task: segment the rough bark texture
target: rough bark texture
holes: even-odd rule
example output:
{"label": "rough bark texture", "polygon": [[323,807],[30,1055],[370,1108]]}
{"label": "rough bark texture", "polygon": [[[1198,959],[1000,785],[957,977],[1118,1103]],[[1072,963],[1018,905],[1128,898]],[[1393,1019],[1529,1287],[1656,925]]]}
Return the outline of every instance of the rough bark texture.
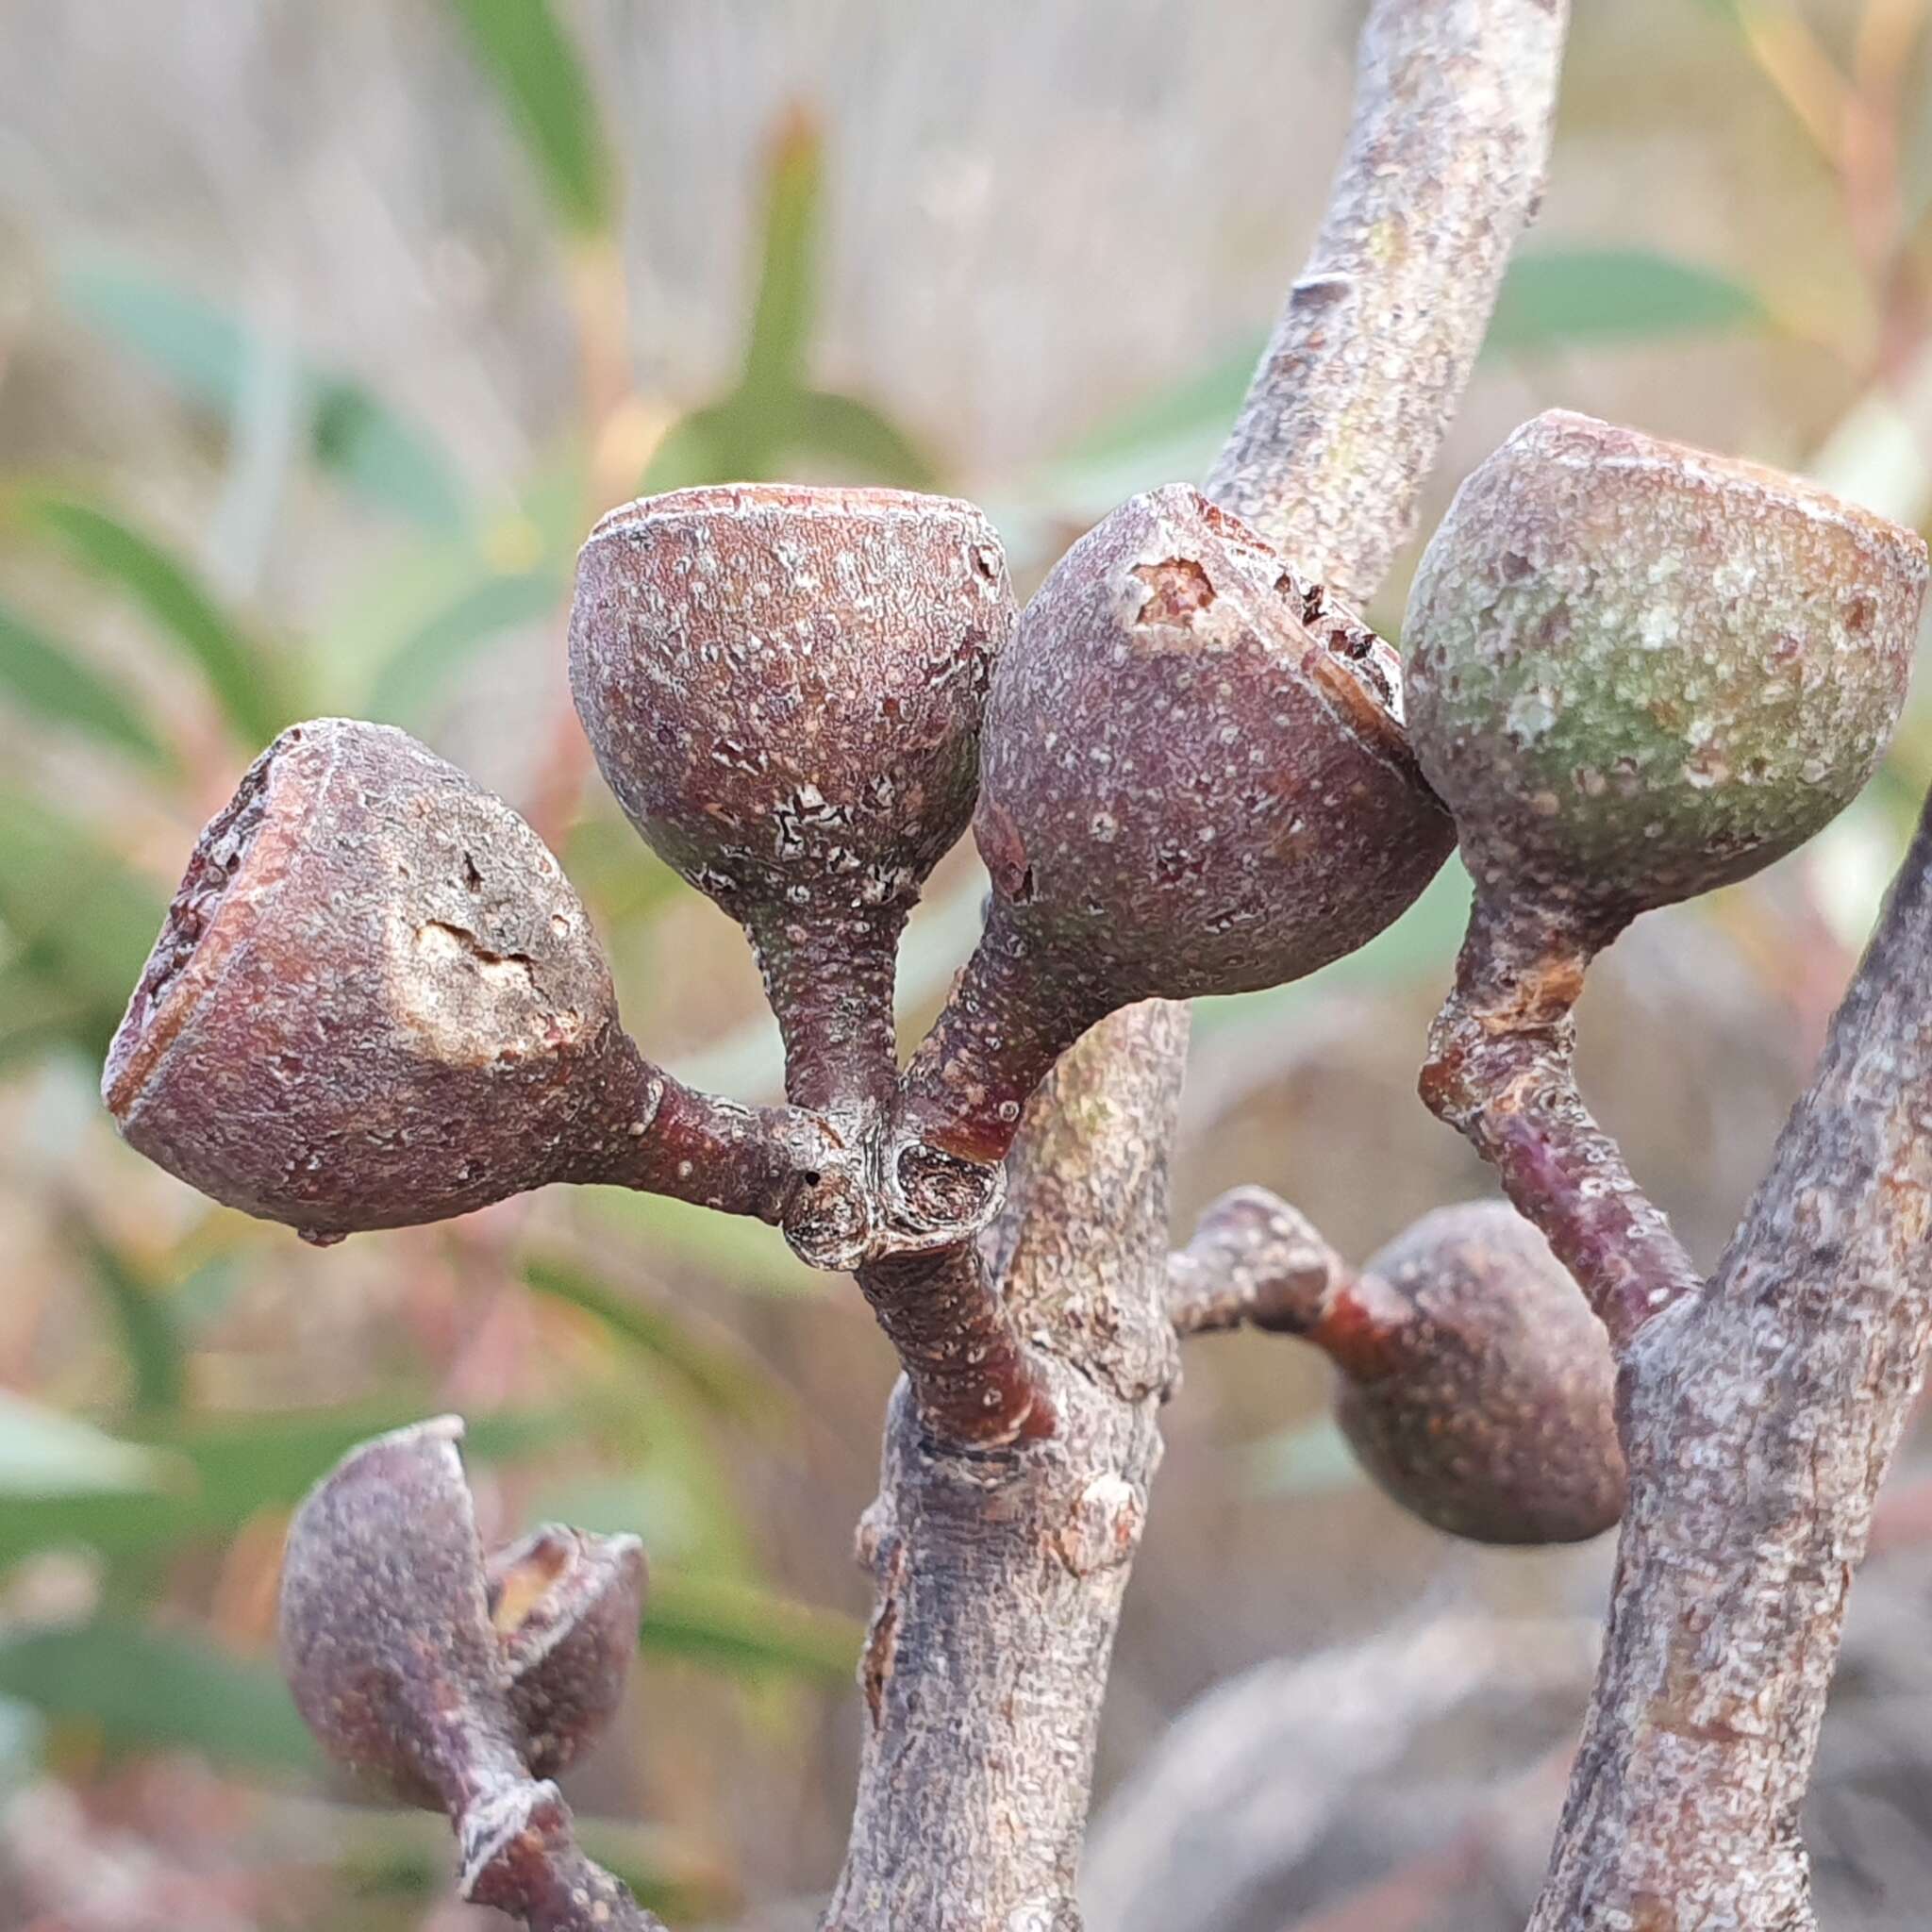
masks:
{"label": "rough bark texture", "polygon": [[1568,11],[1566,0],[1383,0],[1372,9],[1358,58],[1364,110],[1357,113],[1321,233],[1277,324],[1236,428],[1207,487],[1209,495],[1251,523],[1301,571],[1358,607],[1365,605],[1410,528],[1418,491],[1472,370],[1497,286],[1541,188],[1549,119]]}
{"label": "rough bark texture", "polygon": [[[824,1923],[838,1932],[1079,1932],[1074,1889],[1108,1660],[1159,1445],[1155,1415],[1174,1346],[1166,1298],[1166,1158],[1188,1028],[1180,1009],[1149,1002],[1095,1026],[1037,1095],[1013,1160],[1010,1205],[989,1247],[1010,1307],[1043,1365],[1059,1419],[1054,1438],[1022,1449],[968,1455],[926,1439],[902,1390],[890,1417],[880,1494],[860,1536],[880,1593],[861,1674],[871,1716],[848,1859]],[[1364,39],[1356,126],[1314,265],[1291,298],[1235,437],[1207,492],[1257,525],[1299,573],[1372,591],[1402,534],[1482,337],[1507,257],[1539,195],[1566,14],[1562,0],[1376,0]]]}
{"label": "rough bark texture", "polygon": [[1643,1932],[1805,1932],[1814,1924],[1797,1815],[1810,1774],[1851,1574],[1862,1554],[1874,1494],[1924,1372],[1932,1308],[1932,1022],[1924,998],[1924,961],[1932,950],[1932,812],[1927,812],[1867,957],[1837,1016],[1819,1074],[1787,1124],[1769,1172],[1710,1286],[1649,1324],[1625,1357],[1624,1418],[1631,1484],[1604,1660],[1551,1872],[1531,1932],[1615,1925]]}

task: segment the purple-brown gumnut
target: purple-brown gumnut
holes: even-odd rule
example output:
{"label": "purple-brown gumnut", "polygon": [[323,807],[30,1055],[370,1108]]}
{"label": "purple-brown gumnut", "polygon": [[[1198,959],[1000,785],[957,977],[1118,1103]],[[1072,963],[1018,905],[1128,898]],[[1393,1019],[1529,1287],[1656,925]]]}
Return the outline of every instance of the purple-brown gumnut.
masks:
{"label": "purple-brown gumnut", "polygon": [[695,1098],[644,1063],[618,1024],[611,979],[584,908],[544,844],[514,811],[400,730],[324,719],[288,729],[250,769],[232,800],[204,831],[108,1057],[102,1094],[132,1146],[214,1199],[323,1239],[458,1215],[557,1178],[608,1179],[691,1193],[704,1183],[677,1178],[684,1131],[749,1136],[749,1123],[718,1108],[701,1119]]}
{"label": "purple-brown gumnut", "polygon": [[281,1663],[298,1710],[332,1760],[409,1800],[457,1814],[495,1780],[524,1777],[508,1702],[508,1675],[501,1642],[489,1614],[482,1551],[458,1447],[463,1424],[453,1416],[395,1431],[354,1450],[311,1491],[291,1520],[284,1560],[279,1614]]}
{"label": "purple-brown gumnut", "polygon": [[891,1001],[897,936],[928,872],[966,827],[974,796],[980,721],[990,671],[1013,621],[1002,546],[986,518],[966,503],[886,490],[741,485],[681,491],[614,509],[596,525],[580,557],[571,631],[572,682],[578,711],[604,774],[638,830],[667,861],[741,923],[754,943],[787,1042],[789,1091],[799,1105],[822,1108],[882,1098],[894,1075]]}
{"label": "purple-brown gumnut", "polygon": [[1614,1525],[1623,1511],[1626,1477],[1615,1423],[1615,1372],[1607,1333],[1540,1233],[1505,1203],[1478,1201],[1428,1213],[1379,1251],[1310,1336],[1339,1364],[1336,1418],[1367,1472],[1388,1495],[1409,1512],[1452,1534],[1493,1544],[1539,1544],[1585,1541]]}
{"label": "purple-brown gumnut", "polygon": [[527,1764],[537,1778],[556,1777],[595,1742],[618,1709],[637,1650],[647,1569],[641,1544],[634,1536],[605,1537],[552,1524],[491,1555],[486,1567],[490,1608],[509,1674],[509,1700]]}
{"label": "purple-brown gumnut", "polygon": [[908,1074],[908,1117],[928,1145],[973,1159],[1003,1154],[1024,1101],[1061,1051],[1100,1016],[1136,1000],[1245,991],[1294,980],[1367,942],[1410,905],[1448,856],[1455,834],[1407,747],[1394,653],[1237,520],[1185,485],[1133,498],[1069,550],[1030,602],[995,672],[987,718],[974,835],[994,886],[986,933],[940,1024]]}
{"label": "purple-brown gumnut", "polygon": [[1888,743],[1905,697],[1926,579],[1926,546],[1915,534],[1791,477],[1560,410],[1525,424],[1466,480],[1419,567],[1406,621],[1411,736],[1424,771],[1453,811],[1469,867],[1486,899],[1536,899],[1599,941],[1637,913],[1746,876],[1812,837],[1858,791]]}

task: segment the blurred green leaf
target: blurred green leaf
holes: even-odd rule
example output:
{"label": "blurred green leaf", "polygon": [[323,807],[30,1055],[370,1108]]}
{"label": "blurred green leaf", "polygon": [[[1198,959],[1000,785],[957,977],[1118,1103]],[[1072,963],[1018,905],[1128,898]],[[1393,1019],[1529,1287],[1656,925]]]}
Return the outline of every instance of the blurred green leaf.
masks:
{"label": "blurred green leaf", "polygon": [[[1518,256],[1507,273],[1483,352],[1486,358],[1542,354],[1571,343],[1635,342],[1686,333],[1723,333],[1767,325],[1770,319],[1761,300],[1750,288],[1718,272],[1640,248],[1565,246]],[[1258,334],[1229,346],[1178,381],[1140,399],[1075,441],[1049,463],[1042,481],[1045,494],[1084,517],[1158,483],[1207,472],[1239,410],[1267,341]]]}
{"label": "blurred green leaf", "polygon": [[28,1706],[53,1724],[83,1724],[114,1748],[137,1750],[188,1749],[201,1752],[218,1764],[277,1772],[315,1772],[322,1760],[275,1671],[234,1657],[200,1640],[116,1619],[104,1619],[75,1627],[40,1630],[0,1641],[0,1692]]}
{"label": "blurred green leaf", "polygon": [[421,426],[406,420],[364,387],[344,377],[312,375],[310,447],[315,459],[370,502],[433,531],[454,532],[465,527],[471,514],[464,491],[442,451]]}
{"label": "blurred green leaf", "polygon": [[468,32],[474,54],[496,88],[553,205],[567,226],[580,235],[598,234],[611,228],[615,210],[614,173],[586,71],[548,0],[451,0],[452,8]]}
{"label": "blurred green leaf", "polygon": [[824,178],[823,140],[816,121],[795,107],[779,125],[768,164],[758,288],[740,384],[728,395],[686,414],[659,442],[640,487],[647,494],[710,482],[740,480],[851,481],[919,489],[934,488],[935,468],[911,438],[878,409],[857,396],[808,387],[810,341],[814,322]]}
{"label": "blurred green leaf", "polygon": [[[182,1482],[159,1496],[33,1496],[0,1493],[0,1567],[38,1549],[81,1544],[115,1557],[177,1548],[197,1540],[227,1536],[261,1509],[290,1507],[351,1448],[369,1438],[420,1418],[434,1406],[411,1399],[330,1409],[142,1422],[125,1432],[181,1468]],[[581,1417],[568,1409],[500,1413],[471,1420],[464,1441],[465,1457],[476,1463],[519,1457],[581,1430]]]}
{"label": "blurred green leaf", "polygon": [[96,578],[124,593],[183,649],[202,673],[242,741],[253,750],[266,744],[294,715],[278,691],[282,668],[222,609],[190,567],[131,525],[97,505],[39,490],[23,490],[10,499],[15,515],[28,527],[56,541],[73,560]]}
{"label": "blurred green leaf", "polygon": [[1202,999],[1194,1003],[1194,1031],[1200,1040],[1245,1027],[1273,1027],[1286,1012],[1341,991],[1371,991],[1379,987],[1440,983],[1445,991],[1467,922],[1473,889],[1458,856],[1454,856],[1404,915],[1364,946],[1303,979],[1258,993]]}
{"label": "blurred green leaf", "polygon": [[379,668],[367,698],[367,715],[379,721],[421,727],[445,687],[475,651],[500,633],[556,614],[564,592],[561,581],[548,570],[523,575],[488,577],[471,586],[403,641]]}
{"label": "blurred green leaf", "polygon": [[756,1678],[776,1675],[803,1675],[829,1682],[850,1683],[865,1635],[863,1623],[841,1612],[803,1605],[740,1581],[659,1568],[654,1569],[642,1624],[643,1648]]}
{"label": "blurred green leaf", "polygon": [[44,1497],[118,1492],[148,1493],[164,1488],[182,1474],[164,1453],[108,1436],[92,1425],[0,1390],[0,1495]]}
{"label": "blurred green leaf", "polygon": [[698,1337],[688,1319],[614,1288],[582,1264],[539,1255],[525,1260],[521,1275],[531,1289],[547,1299],[565,1304],[593,1317],[614,1335],[673,1373],[707,1409],[767,1430],[783,1424],[791,1405],[789,1392],[752,1359]]}
{"label": "blurred green leaf", "polygon": [[44,1725],[38,1713],[17,1699],[0,1699],[0,1800],[4,1800],[31,1779],[38,1769],[44,1735]]}
{"label": "blurred green leaf", "polygon": [[875,408],[857,398],[831,391],[801,391],[794,398],[793,449],[807,458],[833,460],[851,480],[921,490],[935,489],[938,477],[930,462],[909,437]]}
{"label": "blurred green leaf", "polygon": [[88,1053],[102,1051],[119,1020],[161,922],[165,902],[88,829],[22,794],[0,791],[0,918],[15,945],[6,983],[31,982],[51,991],[49,1011],[65,1014],[58,1030]]}
{"label": "blurred green leaf", "polygon": [[57,641],[6,606],[0,604],[0,687],[23,708],[48,722],[90,733],[155,768],[167,770],[174,760],[139,714],[104,677],[63,642]]}
{"label": "blurred green leaf", "polygon": [[[142,356],[186,398],[232,424],[241,407],[242,375],[251,365],[251,330],[233,316],[145,272],[126,266],[92,262],[70,266],[59,278],[62,302],[83,322]],[[300,367],[309,451],[314,460],[373,504],[435,530],[461,529],[469,516],[464,490],[433,438],[352,378],[305,360]]]}
{"label": "blurred green leaf", "polygon": [[110,1308],[131,1373],[136,1407],[145,1414],[165,1415],[182,1408],[187,1388],[187,1357],[169,1305],[156,1286],[93,1227],[76,1220],[72,1233]]}
{"label": "blurred green leaf", "polygon": [[816,262],[823,186],[823,139],[816,122],[803,108],[795,108],[784,118],[772,149],[765,188],[765,213],[758,284],[745,353],[742,388],[751,396],[772,396],[802,388],[816,292]]}
{"label": "blurred green leaf", "polygon": [[1636,248],[1549,250],[1517,257],[1505,281],[1483,349],[1487,357],[1531,354],[1575,343],[1648,341],[1683,333],[1724,333],[1767,325],[1770,318],[1759,296],[1749,287],[1714,270]]}
{"label": "blurred green leaf", "polygon": [[596,1217],[653,1251],[704,1269],[734,1291],[821,1297],[827,1293],[825,1275],[796,1259],[776,1230],[744,1217],[721,1214],[702,1207],[625,1188],[598,1187],[586,1191],[585,1201]]}

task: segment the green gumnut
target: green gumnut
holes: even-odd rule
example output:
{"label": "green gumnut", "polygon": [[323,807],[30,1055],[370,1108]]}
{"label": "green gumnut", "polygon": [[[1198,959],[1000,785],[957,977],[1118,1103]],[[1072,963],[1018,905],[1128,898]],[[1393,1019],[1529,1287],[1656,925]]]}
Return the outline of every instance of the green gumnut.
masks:
{"label": "green gumnut", "polygon": [[1551,410],[1520,428],[1467,479],[1422,559],[1405,626],[1410,739],[1425,776],[1452,809],[1470,871],[1491,893],[1533,893],[1607,925],[1746,876],[1811,838],[1857,792],[1877,764],[1904,701],[1928,571],[1919,536],[1793,478],[1567,412]]}

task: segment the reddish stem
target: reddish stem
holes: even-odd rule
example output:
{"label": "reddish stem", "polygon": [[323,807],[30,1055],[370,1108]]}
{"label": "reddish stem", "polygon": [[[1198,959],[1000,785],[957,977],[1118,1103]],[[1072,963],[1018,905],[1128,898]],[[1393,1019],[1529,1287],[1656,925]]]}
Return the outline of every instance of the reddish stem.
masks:
{"label": "reddish stem", "polygon": [[1616,1144],[1594,1121],[1576,1088],[1574,1072],[1574,1009],[1589,961],[1615,934],[1478,898],[1459,958],[1455,987],[1433,1026],[1420,1091],[1434,1113],[1462,1133],[1495,1169],[1513,1205],[1541,1230],[1585,1292],[1620,1354],[1660,1311],[1701,1288],[1701,1277],[1663,1216],[1635,1182]]}
{"label": "reddish stem", "polygon": [[900,1359],[921,1413],[937,1434],[982,1448],[1055,1433],[1054,1407],[1031,1363],[975,1244],[967,1241],[926,1254],[874,1261],[858,1271],[858,1282]]}

